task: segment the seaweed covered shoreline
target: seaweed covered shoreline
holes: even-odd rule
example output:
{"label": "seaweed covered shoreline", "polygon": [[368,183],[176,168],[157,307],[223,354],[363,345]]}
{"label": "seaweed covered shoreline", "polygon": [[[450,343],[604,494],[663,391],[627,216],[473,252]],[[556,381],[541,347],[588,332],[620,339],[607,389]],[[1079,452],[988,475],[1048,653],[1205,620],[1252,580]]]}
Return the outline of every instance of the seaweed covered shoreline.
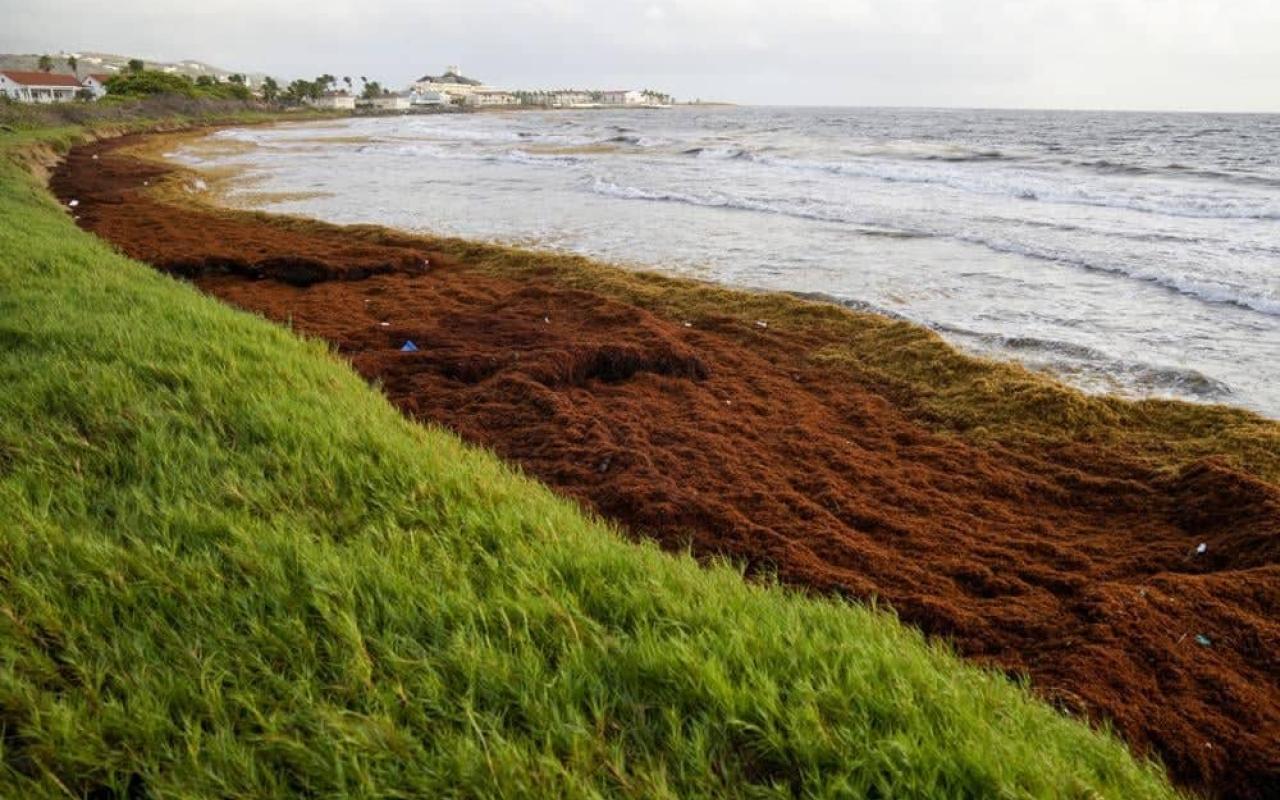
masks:
{"label": "seaweed covered shoreline", "polygon": [[1161,756],[1179,782],[1225,796],[1264,797],[1279,775],[1280,691],[1276,681],[1280,636],[1280,517],[1275,424],[1241,413],[1164,403],[1130,404],[1091,399],[1028,377],[1023,383],[956,353],[933,360],[919,330],[822,306],[660,279],[633,279],[584,262],[179,203],[154,190],[176,175],[171,168],[127,153],[127,139],[76,148],[51,182],[60,199],[75,200],[79,222],[134,257],[188,278],[212,294],[329,342],[410,417],[448,427],[496,452],[635,534],[704,556],[726,556],[795,585],[888,603],[906,621],[954,642],[961,654],[1029,677],[1040,693],[1071,712],[1110,722],[1135,748]]}

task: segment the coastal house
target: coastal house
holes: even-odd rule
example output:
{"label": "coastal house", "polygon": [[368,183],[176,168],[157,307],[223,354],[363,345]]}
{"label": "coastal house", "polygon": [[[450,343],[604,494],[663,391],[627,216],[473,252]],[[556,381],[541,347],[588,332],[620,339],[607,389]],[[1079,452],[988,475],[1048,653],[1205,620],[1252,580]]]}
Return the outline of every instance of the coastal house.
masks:
{"label": "coastal house", "polygon": [[345,92],[332,92],[322,95],[318,98],[306,100],[308,104],[315,108],[333,110],[354,110],[356,106],[356,98]]}
{"label": "coastal house", "polygon": [[408,111],[411,107],[410,97],[398,95],[383,95],[371,98],[364,98],[356,101],[357,106],[368,110],[381,111]]}
{"label": "coastal house", "polygon": [[508,92],[495,90],[471,92],[464,97],[463,103],[468,107],[493,107],[514,106],[522,104],[520,98],[514,94]]}
{"label": "coastal house", "polygon": [[113,76],[106,73],[91,73],[84,78],[82,82],[83,87],[89,90],[93,95],[94,99],[99,99],[107,94],[106,82]]}
{"label": "coastal house", "polygon": [[646,103],[646,97],[642,92],[634,90],[612,90],[600,92],[600,102],[605,105],[642,105]]}
{"label": "coastal house", "polygon": [[78,93],[84,88],[78,78],[69,74],[45,72],[11,71],[0,71],[0,93],[18,102],[37,103],[47,103],[66,102],[76,99]]}
{"label": "coastal house", "polygon": [[435,92],[447,96],[451,102],[464,103],[467,96],[476,92],[492,91],[492,87],[488,87],[481,81],[461,75],[459,69],[456,65],[449,65],[442,75],[436,76],[425,75],[409,87],[414,95],[423,95],[430,92]]}

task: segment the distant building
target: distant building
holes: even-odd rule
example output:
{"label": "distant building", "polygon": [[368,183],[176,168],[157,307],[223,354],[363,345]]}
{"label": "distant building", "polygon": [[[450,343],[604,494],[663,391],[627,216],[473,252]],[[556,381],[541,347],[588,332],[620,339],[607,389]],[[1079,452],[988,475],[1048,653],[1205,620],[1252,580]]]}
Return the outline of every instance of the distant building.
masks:
{"label": "distant building", "polygon": [[85,88],[76,76],[59,73],[16,71],[0,71],[0,92],[11,99],[19,102],[36,103],[47,103],[66,102],[76,99],[77,93]]}
{"label": "distant building", "polygon": [[411,107],[411,101],[409,97],[397,95],[384,95],[371,98],[357,100],[356,105],[363,108],[380,111],[408,111]]}
{"label": "distant building", "polygon": [[510,92],[491,90],[485,91],[473,91],[464,97],[464,105],[471,107],[491,107],[514,106],[522,104],[520,98]]}
{"label": "distant building", "polygon": [[92,73],[85,77],[82,82],[83,87],[93,93],[94,99],[99,99],[107,94],[106,82],[113,76],[105,73]]}
{"label": "distant building", "polygon": [[443,92],[434,90],[427,90],[419,92],[415,91],[410,94],[409,100],[412,107],[437,107],[450,105],[451,100],[449,96]]}
{"label": "distant building", "polygon": [[556,107],[570,107],[591,105],[593,101],[591,93],[583,91],[571,91],[557,91],[548,93],[549,105]]}
{"label": "distant building", "polygon": [[421,95],[430,92],[436,92],[449,97],[452,102],[464,102],[466,97],[474,92],[492,91],[492,87],[487,86],[478,80],[461,75],[456,65],[450,65],[441,76],[424,76],[412,84],[411,89],[412,94]]}
{"label": "distant building", "polygon": [[613,90],[600,93],[601,98],[600,102],[605,105],[644,105],[648,100],[642,92],[633,90]]}
{"label": "distant building", "polygon": [[345,93],[327,93],[316,99],[307,100],[307,103],[313,107],[321,109],[344,110],[355,110],[355,96]]}

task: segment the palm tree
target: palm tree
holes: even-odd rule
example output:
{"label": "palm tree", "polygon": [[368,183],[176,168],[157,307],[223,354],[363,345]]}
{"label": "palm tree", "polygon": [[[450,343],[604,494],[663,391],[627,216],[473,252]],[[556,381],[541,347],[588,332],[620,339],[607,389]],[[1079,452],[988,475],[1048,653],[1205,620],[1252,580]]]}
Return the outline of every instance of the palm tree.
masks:
{"label": "palm tree", "polygon": [[38,60],[38,67],[41,72],[51,72],[53,65],[53,60],[49,55],[45,54],[40,56]]}
{"label": "palm tree", "polygon": [[71,70],[73,74],[77,73],[78,65],[78,60],[74,55],[70,55],[66,57],[66,61]]}
{"label": "palm tree", "polygon": [[261,83],[260,89],[263,100],[269,102],[275,101],[279,94],[279,84],[272,76],[265,76]]}
{"label": "palm tree", "polygon": [[347,88],[348,92],[350,92],[352,88],[352,78],[349,76],[344,76],[342,79],[345,84]]}

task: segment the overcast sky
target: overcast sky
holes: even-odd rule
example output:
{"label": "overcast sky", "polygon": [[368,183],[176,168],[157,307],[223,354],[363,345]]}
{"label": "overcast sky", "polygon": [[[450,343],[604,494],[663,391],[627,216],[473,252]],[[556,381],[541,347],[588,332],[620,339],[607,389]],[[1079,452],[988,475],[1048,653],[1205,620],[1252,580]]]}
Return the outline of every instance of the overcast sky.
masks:
{"label": "overcast sky", "polygon": [[1280,0],[828,0],[279,0],[0,0],[0,52],[101,50],[162,60],[198,59],[231,69],[266,72],[282,77],[364,75],[395,87],[456,62],[467,74],[504,87],[655,88],[691,97],[768,104],[894,105],[1280,111]]}

